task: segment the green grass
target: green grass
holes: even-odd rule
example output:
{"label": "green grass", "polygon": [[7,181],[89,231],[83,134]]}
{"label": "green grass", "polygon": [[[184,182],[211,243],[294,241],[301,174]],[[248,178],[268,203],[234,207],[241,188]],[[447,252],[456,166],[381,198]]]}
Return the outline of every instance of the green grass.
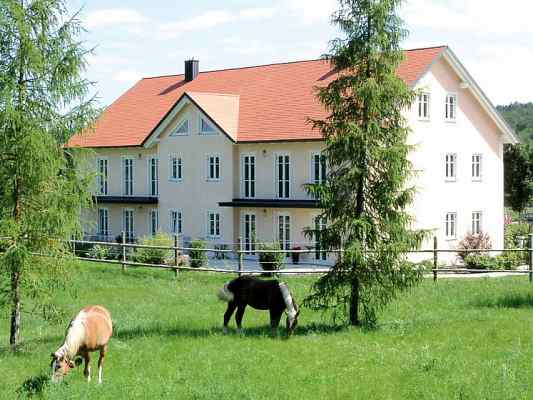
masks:
{"label": "green grass", "polygon": [[[23,344],[19,352],[12,354],[7,348],[8,321],[0,318],[0,398],[8,399],[27,396],[33,388],[44,399],[277,399],[532,399],[533,392],[529,379],[533,371],[533,285],[529,285],[526,278],[479,279],[426,281],[418,288],[392,304],[381,316],[379,329],[372,331],[330,328],[319,314],[303,309],[296,335],[289,340],[269,338],[268,313],[248,309],[244,318],[245,335],[239,338],[234,331],[224,337],[220,330],[225,305],[216,299],[215,292],[228,277],[201,273],[183,273],[177,281],[169,271],[128,270],[124,275],[116,267],[98,264],[83,264],[75,283],[78,288],[78,298],[64,303],[71,316],[87,304],[103,304],[112,311],[115,328],[104,370],[104,384],[85,383],[81,369],[70,374],[62,384],[50,385],[46,379],[51,353],[61,344],[67,321],[53,326],[38,319],[23,316]],[[299,300],[303,298],[313,278],[286,278]]]}

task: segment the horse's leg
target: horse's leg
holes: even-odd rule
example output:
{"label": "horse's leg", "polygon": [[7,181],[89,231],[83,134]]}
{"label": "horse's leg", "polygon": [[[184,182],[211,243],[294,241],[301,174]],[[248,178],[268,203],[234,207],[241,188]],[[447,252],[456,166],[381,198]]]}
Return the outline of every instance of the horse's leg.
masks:
{"label": "horse's leg", "polygon": [[276,337],[278,332],[278,328],[281,317],[283,313],[283,310],[278,310],[270,309],[270,317],[272,336]]}
{"label": "horse's leg", "polygon": [[242,332],[242,319],[245,311],[246,305],[247,304],[240,304],[238,307],[235,319],[236,319],[237,326],[237,330],[240,335]]}
{"label": "horse's leg", "polygon": [[84,369],[84,375],[87,379],[87,383],[91,381],[91,376],[90,357],[90,353],[87,351],[82,354],[82,356],[84,359],[85,364]]}
{"label": "horse's leg", "polygon": [[100,354],[98,362],[98,383],[101,384],[102,382],[103,364],[106,353],[108,349],[108,345],[104,345],[100,351]]}
{"label": "horse's leg", "polygon": [[236,302],[232,301],[228,303],[227,309],[224,315],[224,320],[223,331],[225,335],[228,331],[228,324],[231,318],[231,317],[237,306]]}

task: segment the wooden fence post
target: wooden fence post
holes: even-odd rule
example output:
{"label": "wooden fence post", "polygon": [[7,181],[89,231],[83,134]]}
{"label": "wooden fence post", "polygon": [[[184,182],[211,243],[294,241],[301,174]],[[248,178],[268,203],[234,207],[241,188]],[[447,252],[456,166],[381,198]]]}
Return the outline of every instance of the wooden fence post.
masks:
{"label": "wooden fence post", "polygon": [[126,246],[125,247],[126,242],[125,231],[122,231],[121,235],[122,241],[121,247],[122,253],[122,271],[124,272],[126,269]]}
{"label": "wooden fence post", "polygon": [[244,268],[244,255],[242,247],[242,239],[240,236],[238,239],[238,275],[241,276]]}
{"label": "wooden fence post", "polygon": [[438,278],[438,274],[437,270],[438,266],[438,254],[437,250],[438,248],[438,243],[437,238],[438,237],[434,236],[433,245],[434,250],[433,253],[433,278],[434,282],[436,282]]}
{"label": "wooden fence post", "polygon": [[174,252],[175,270],[175,277],[178,278],[178,274],[179,272],[178,268],[179,264],[179,253],[178,249],[179,245],[179,234],[175,234],[174,237]]}
{"label": "wooden fence post", "polygon": [[527,261],[529,268],[529,283],[533,282],[533,234],[530,233],[529,235],[527,255],[528,255],[527,260]]}

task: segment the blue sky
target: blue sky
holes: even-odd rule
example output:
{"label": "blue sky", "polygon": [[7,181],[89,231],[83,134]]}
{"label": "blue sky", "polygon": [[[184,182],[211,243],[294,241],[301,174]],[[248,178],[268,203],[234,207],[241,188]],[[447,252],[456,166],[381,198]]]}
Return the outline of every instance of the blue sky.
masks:
{"label": "blue sky", "polygon": [[[97,48],[89,60],[88,78],[97,82],[95,87],[102,105],[109,104],[141,77],[183,73],[183,60],[192,57],[200,60],[200,70],[206,70],[317,58],[327,50],[327,42],[337,34],[329,23],[329,16],[337,5],[336,0],[234,0],[230,1],[210,0],[197,0],[190,2],[163,0],[89,0],[68,0],[67,5],[72,13],[83,6],[81,17],[88,32],[83,36],[88,46]],[[457,55],[495,104],[504,104],[514,101],[533,101],[533,81],[531,70],[533,63],[533,24],[529,23],[533,11],[533,4],[522,0],[509,0],[502,2],[479,0],[406,0],[401,12],[411,33],[403,47],[409,48],[448,44]]]}

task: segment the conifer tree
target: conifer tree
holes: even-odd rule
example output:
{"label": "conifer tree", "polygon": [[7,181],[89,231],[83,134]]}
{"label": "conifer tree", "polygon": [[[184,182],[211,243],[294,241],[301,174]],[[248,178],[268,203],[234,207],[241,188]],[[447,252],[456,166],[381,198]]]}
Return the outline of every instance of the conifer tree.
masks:
{"label": "conifer tree", "polygon": [[[93,99],[89,98],[90,83],[84,77],[86,51],[79,40],[82,28],[77,17],[69,17],[62,0],[1,0],[0,5],[0,234],[3,238],[0,259],[0,303],[10,314],[10,344],[14,349],[20,341],[21,313],[39,310],[46,316],[51,314],[54,297],[66,295],[59,290],[66,275],[62,258],[69,253],[68,247],[61,239],[68,239],[81,231],[80,211],[91,203],[90,188],[92,177],[83,173],[85,168],[80,167],[81,158],[76,151],[63,148],[72,134],[88,128],[96,113]],[[45,253],[53,257],[38,257]]]}
{"label": "conifer tree", "polygon": [[422,275],[406,260],[406,253],[420,246],[425,233],[411,229],[412,219],[406,210],[413,198],[415,191],[409,184],[414,174],[408,155],[413,148],[406,143],[410,130],[402,113],[410,107],[415,98],[415,92],[397,76],[396,71],[403,58],[400,42],[407,36],[397,12],[402,0],[339,0],[340,8],[332,15],[332,22],[342,33],[342,37],[330,41],[330,53],[325,56],[334,66],[338,74],[326,87],[318,88],[318,98],[328,113],[324,120],[311,120],[313,126],[321,131],[326,145],[324,152],[328,169],[326,183],[309,185],[307,189],[319,199],[323,212],[319,217],[326,226],[323,230],[309,229],[307,233],[319,240],[321,250],[344,249],[331,271],[316,282],[304,303],[312,308],[332,311],[334,318],[343,317],[353,325],[373,325],[376,321],[377,312],[401,291],[416,284]]}

